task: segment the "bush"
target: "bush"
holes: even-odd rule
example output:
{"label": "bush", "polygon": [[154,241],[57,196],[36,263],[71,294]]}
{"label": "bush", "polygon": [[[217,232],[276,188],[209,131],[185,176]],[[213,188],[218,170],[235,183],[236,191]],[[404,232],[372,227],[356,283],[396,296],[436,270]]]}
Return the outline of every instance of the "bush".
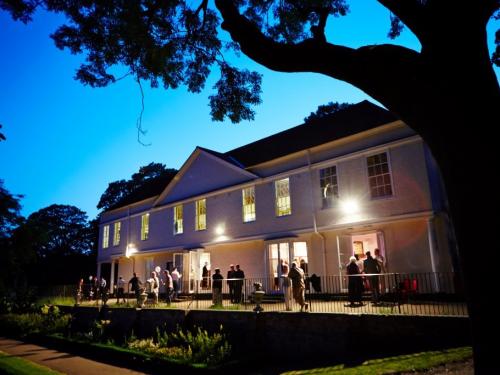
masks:
{"label": "bush", "polygon": [[67,314],[64,315],[60,314],[59,309],[54,306],[43,306],[39,312],[18,314],[11,313],[5,314],[0,316],[0,331],[4,334],[22,337],[33,334],[42,334],[61,333],[65,332],[68,328],[71,320],[71,316]]}
{"label": "bush", "polygon": [[220,326],[220,331],[212,335],[198,327],[194,333],[187,331],[185,332],[178,328],[177,332],[169,334],[165,332],[161,333],[158,329],[156,340],[151,338],[147,339],[138,339],[134,337],[128,340],[127,348],[148,354],[156,357],[172,359],[184,363],[195,364],[218,365],[224,362],[230,356],[231,348]]}

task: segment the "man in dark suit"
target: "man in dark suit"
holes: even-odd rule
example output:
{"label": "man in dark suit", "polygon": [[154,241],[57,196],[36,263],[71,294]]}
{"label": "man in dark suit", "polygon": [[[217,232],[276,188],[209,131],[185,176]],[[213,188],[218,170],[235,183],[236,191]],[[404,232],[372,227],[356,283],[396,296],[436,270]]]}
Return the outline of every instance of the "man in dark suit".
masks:
{"label": "man in dark suit", "polygon": [[364,273],[369,274],[368,279],[370,284],[370,288],[372,292],[372,298],[374,303],[377,303],[379,298],[380,293],[379,286],[379,276],[376,274],[380,274],[381,270],[380,264],[377,260],[372,257],[370,251],[366,251],[366,258],[363,263]]}

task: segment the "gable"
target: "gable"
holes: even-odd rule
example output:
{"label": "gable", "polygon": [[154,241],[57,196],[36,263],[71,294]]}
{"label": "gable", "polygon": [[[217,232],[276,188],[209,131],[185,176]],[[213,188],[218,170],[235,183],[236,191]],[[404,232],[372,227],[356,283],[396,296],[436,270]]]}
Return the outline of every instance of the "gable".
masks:
{"label": "gable", "polygon": [[259,177],[235,165],[230,163],[203,149],[197,148],[183,166],[176,176],[162,193],[155,203],[155,205],[161,205],[170,203],[181,200],[252,180]]}

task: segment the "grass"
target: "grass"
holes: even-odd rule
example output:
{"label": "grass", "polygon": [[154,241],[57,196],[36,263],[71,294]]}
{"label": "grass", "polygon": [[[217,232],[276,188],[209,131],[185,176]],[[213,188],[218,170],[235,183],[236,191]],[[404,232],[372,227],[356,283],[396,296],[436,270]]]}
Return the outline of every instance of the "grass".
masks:
{"label": "grass", "polygon": [[0,374],[17,375],[57,375],[61,373],[48,368],[23,359],[13,356],[11,356],[5,353],[0,351]]}
{"label": "grass", "polygon": [[75,303],[75,299],[76,298],[72,297],[54,296],[52,297],[43,297],[39,298],[36,302],[37,305],[56,305],[69,306],[73,306]]}
{"label": "grass", "polygon": [[308,375],[317,374],[370,375],[395,374],[406,371],[412,372],[425,370],[448,363],[463,361],[472,357],[472,347],[463,347],[439,351],[423,352],[410,355],[406,355],[375,360],[366,361],[362,365],[354,367],[345,367],[343,365],[305,370],[284,372],[282,375]]}

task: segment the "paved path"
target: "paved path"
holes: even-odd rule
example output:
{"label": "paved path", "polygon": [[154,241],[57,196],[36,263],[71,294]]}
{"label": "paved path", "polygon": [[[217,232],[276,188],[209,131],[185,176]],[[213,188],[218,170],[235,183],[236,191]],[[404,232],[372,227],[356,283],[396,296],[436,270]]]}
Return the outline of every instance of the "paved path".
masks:
{"label": "paved path", "polygon": [[25,359],[50,368],[57,371],[70,375],[96,375],[100,374],[113,375],[140,375],[145,373],[133,371],[128,369],[114,366],[98,362],[92,360],[67,353],[54,350],[41,346],[30,344],[15,340],[0,337],[0,351]]}

